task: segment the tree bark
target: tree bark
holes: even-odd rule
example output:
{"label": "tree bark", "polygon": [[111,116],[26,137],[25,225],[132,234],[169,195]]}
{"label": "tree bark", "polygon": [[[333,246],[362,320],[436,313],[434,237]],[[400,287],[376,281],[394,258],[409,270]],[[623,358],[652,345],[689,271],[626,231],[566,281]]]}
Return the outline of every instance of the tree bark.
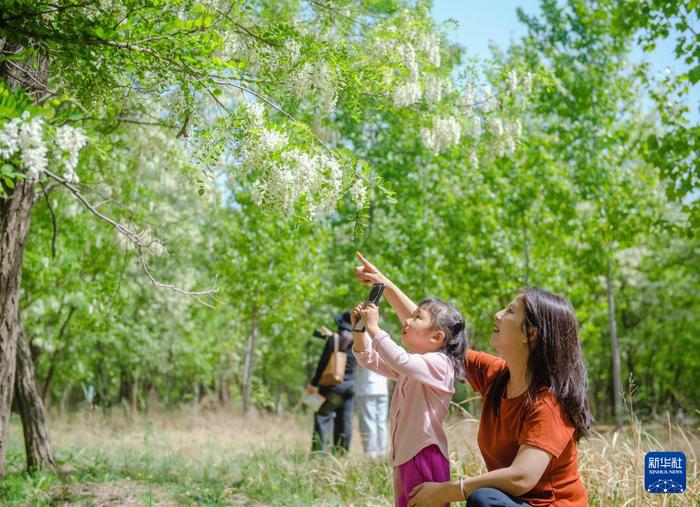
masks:
{"label": "tree bark", "polygon": [[611,268],[609,267],[606,276],[608,303],[609,328],[611,344],[613,375],[613,387],[614,393],[613,398],[616,429],[621,429],[623,424],[623,406],[621,376],[621,362],[619,346],[617,336],[617,331],[615,311],[614,289]]}
{"label": "tree bark", "polygon": [[35,372],[30,349],[28,344],[21,331],[17,343],[17,364],[15,384],[15,395],[22,421],[28,470],[33,470],[41,468],[52,468],[56,465],[48,435],[44,414],[44,406],[35,381]]}
{"label": "tree bark", "polygon": [[252,380],[253,363],[253,359],[257,337],[258,330],[257,325],[257,308],[253,305],[251,323],[251,327],[245,359],[244,374],[244,380],[243,407],[244,414],[248,412],[250,403],[250,396]]}
{"label": "tree bark", "polygon": [[[8,197],[0,200],[0,476],[4,475],[9,420],[13,394],[17,396],[16,403],[20,408],[24,429],[28,467],[33,468],[54,464],[45,424],[43,406],[37,388],[30,348],[24,339],[19,312],[19,299],[24,250],[29,230],[34,193],[34,181],[16,180],[13,190],[2,185]],[[0,76],[4,77],[9,86],[21,88],[38,103],[47,90],[49,57],[39,51],[29,62],[15,62],[11,66],[8,61],[0,62]],[[22,49],[20,45],[0,39],[0,48],[5,55],[16,53]]]}
{"label": "tree bark", "polygon": [[22,331],[19,313],[19,299],[24,249],[28,235],[34,191],[34,182],[23,180],[17,181],[14,189],[4,188],[8,195],[7,199],[0,199],[0,475],[4,475],[9,420],[14,389],[17,354],[17,344]]}

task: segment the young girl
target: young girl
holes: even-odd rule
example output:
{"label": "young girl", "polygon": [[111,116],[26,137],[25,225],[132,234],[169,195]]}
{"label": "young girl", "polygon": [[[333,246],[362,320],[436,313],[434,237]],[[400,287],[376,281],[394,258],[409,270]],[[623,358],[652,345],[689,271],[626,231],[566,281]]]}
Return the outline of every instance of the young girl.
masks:
{"label": "young girl", "polygon": [[446,437],[441,424],[448,414],[450,401],[454,391],[454,377],[463,382],[465,378],[464,361],[466,338],[464,317],[456,307],[436,298],[427,298],[420,302],[403,326],[402,340],[409,352],[394,343],[387,333],[378,327],[378,308],[373,304],[356,306],[352,315],[353,324],[361,318],[367,332],[354,332],[353,352],[360,365],[397,381],[390,407],[392,449],[390,458],[394,469],[394,488],[397,507],[407,507],[411,489],[424,482],[442,482],[451,479]]}

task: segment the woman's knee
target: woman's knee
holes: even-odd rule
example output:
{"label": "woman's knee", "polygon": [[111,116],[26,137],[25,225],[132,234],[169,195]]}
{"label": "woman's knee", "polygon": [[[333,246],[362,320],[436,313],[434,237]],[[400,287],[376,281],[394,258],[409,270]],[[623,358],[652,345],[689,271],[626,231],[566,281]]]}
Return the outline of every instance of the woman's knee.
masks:
{"label": "woman's knee", "polygon": [[512,507],[524,504],[516,502],[506,494],[498,489],[485,487],[486,488],[479,488],[471,494],[467,500],[466,507]]}

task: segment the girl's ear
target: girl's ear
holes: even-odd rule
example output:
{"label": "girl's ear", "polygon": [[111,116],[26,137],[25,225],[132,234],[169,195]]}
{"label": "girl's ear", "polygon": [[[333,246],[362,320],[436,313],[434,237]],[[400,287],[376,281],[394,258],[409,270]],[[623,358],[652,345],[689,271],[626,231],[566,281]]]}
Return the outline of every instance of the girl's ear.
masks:
{"label": "girl's ear", "polygon": [[444,342],[445,338],[445,334],[442,330],[438,330],[436,333],[435,337],[432,339],[437,342]]}

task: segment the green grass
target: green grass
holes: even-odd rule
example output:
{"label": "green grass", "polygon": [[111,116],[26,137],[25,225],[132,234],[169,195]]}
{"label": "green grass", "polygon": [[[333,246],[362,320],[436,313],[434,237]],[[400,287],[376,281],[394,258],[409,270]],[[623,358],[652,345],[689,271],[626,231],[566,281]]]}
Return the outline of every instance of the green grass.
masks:
{"label": "green grass", "polygon": [[[226,505],[317,506],[345,505],[372,506],[393,505],[392,469],[386,461],[376,462],[364,458],[358,441],[354,441],[349,456],[338,457],[308,452],[311,425],[309,416],[297,415],[270,416],[256,415],[242,416],[230,413],[192,413],[181,411],[173,413],[131,416],[90,414],[52,415],[51,425],[52,439],[59,464],[59,473],[46,472],[26,473],[20,428],[14,419],[11,433],[6,475],[0,483],[0,505],[187,505],[220,506]],[[638,505],[700,506],[697,464],[698,436],[695,430],[669,427],[646,432],[639,426],[617,435],[602,429],[594,438],[580,445],[580,469],[592,506]],[[651,495],[643,492],[643,454],[650,450],[684,450],[688,459],[688,490],[683,495]],[[470,475],[484,471],[475,440],[476,422],[456,418],[448,428],[453,471]]]}

